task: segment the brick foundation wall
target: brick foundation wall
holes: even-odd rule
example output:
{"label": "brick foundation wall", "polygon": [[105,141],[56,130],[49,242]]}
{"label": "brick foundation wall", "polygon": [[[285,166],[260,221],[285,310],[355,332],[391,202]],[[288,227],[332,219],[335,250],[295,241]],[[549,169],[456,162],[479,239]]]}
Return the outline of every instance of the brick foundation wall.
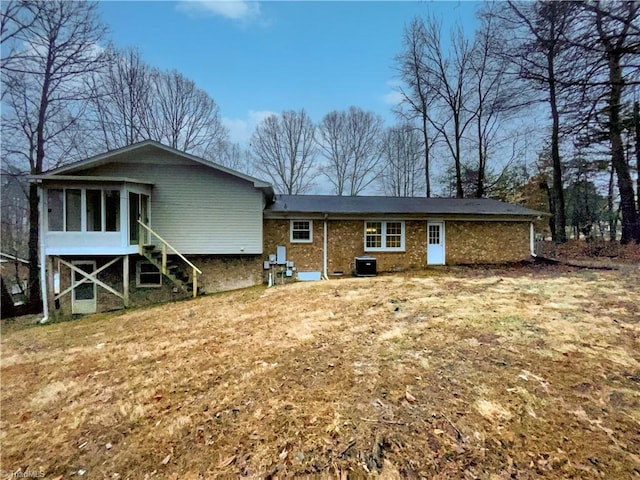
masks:
{"label": "brick foundation wall", "polygon": [[[530,255],[529,222],[489,222],[467,221],[445,221],[445,246],[446,264],[505,263],[527,259]],[[327,270],[330,277],[334,272],[342,272],[346,275],[350,275],[354,267],[354,257],[368,255],[376,258],[379,273],[426,267],[426,230],[427,222],[423,220],[405,220],[405,252],[364,252],[364,220],[327,220],[328,261]],[[287,250],[287,259],[293,261],[299,271],[322,271],[323,263],[323,220],[315,220],[313,227],[313,243],[290,243],[290,220],[266,219],[264,223],[264,260],[271,253],[275,253],[277,245],[284,245]]]}
{"label": "brick foundation wall", "polygon": [[521,261],[530,258],[530,227],[529,222],[482,222],[460,221],[447,221],[445,227],[445,249],[446,261],[447,265],[460,264],[496,264]]}
{"label": "brick foundation wall", "polygon": [[244,256],[193,256],[187,257],[204,273],[198,278],[199,285],[203,288],[206,293],[211,293],[249,287],[263,283],[263,260],[261,255],[246,255]]}
{"label": "brick foundation wall", "polygon": [[[164,277],[160,287],[136,287],[136,264],[138,260],[144,260],[139,255],[129,256],[124,260],[129,262],[129,273],[130,277],[129,290],[129,307],[136,307],[161,303],[182,299],[188,297],[180,290],[173,292],[174,285]],[[97,303],[96,312],[105,312],[124,308],[123,300],[109,292],[97,284],[96,291]],[[98,274],[97,278],[119,292],[123,291],[123,268],[122,261],[120,260],[113,265]],[[72,314],[72,291],[60,298],[58,309],[52,302],[50,309],[55,316],[67,317]],[[61,264],[60,273],[60,286],[62,292],[71,285],[72,271],[66,266]],[[64,259],[70,263],[74,260],[80,260],[95,261],[97,270],[115,257],[65,257]],[[57,258],[53,258],[54,269],[58,272],[58,265]]]}
{"label": "brick foundation wall", "polygon": [[[262,255],[234,256],[211,256],[192,256],[188,257],[203,273],[199,278],[199,284],[206,294],[256,285],[263,283],[262,264]],[[176,288],[173,283],[164,276],[161,287],[136,287],[136,262],[145,258],[135,255],[126,257],[129,264],[130,278],[129,289],[130,307],[146,306],[189,298],[191,296]],[[123,300],[97,285],[96,291],[97,301],[97,312],[105,312],[124,308]],[[98,274],[97,278],[121,293],[123,288],[122,274],[123,268],[121,260]],[[60,298],[58,309],[50,298],[50,308],[51,316],[64,318],[72,315],[72,291]],[[62,265],[60,269],[60,286],[62,292],[71,285],[72,274],[68,266]],[[81,260],[96,261],[96,270],[110,261],[115,257],[65,257],[65,261]],[[54,270],[58,271],[58,261],[54,256],[53,260]]]}

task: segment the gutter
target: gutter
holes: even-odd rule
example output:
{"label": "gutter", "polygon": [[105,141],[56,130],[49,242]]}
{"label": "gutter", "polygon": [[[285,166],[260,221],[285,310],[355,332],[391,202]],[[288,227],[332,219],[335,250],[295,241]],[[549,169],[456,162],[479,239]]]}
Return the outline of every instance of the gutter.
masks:
{"label": "gutter", "polygon": [[323,223],[323,275],[322,273],[323,279],[328,280],[327,263],[327,244],[328,246],[327,237],[327,220],[329,214],[325,213]]}
{"label": "gutter", "polygon": [[538,256],[535,252],[535,238],[534,223],[530,221],[530,253],[532,257],[536,258]]}
{"label": "gutter", "polygon": [[39,209],[39,236],[40,258],[40,282],[41,296],[43,307],[43,318],[38,322],[43,325],[49,321],[49,314],[47,294],[46,265],[44,233],[44,206],[43,204],[44,200],[42,187],[38,185]]}

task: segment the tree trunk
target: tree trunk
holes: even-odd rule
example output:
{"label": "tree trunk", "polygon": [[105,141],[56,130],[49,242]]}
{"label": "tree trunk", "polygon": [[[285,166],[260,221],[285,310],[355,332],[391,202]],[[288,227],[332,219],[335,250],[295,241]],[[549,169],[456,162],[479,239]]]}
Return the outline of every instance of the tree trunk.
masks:
{"label": "tree trunk", "polygon": [[456,185],[456,198],[464,198],[464,193],[462,183],[461,174],[462,176],[461,167],[461,147],[460,142],[461,138],[460,131],[460,120],[457,114],[454,117],[455,139],[455,163]]}
{"label": "tree trunk", "polygon": [[476,198],[482,198],[484,195],[484,187],[485,165],[484,145],[482,133],[482,108],[480,108],[478,114],[477,123],[478,145],[478,170],[477,175],[476,194]]}
{"label": "tree trunk", "polygon": [[620,197],[620,208],[622,215],[622,232],[621,243],[625,244],[634,240],[640,244],[640,229],[635,203],[633,185],[628,164],[625,160],[624,149],[622,138],[622,126],[620,118],[621,96],[623,85],[622,69],[620,63],[620,56],[614,52],[609,51],[609,81],[611,89],[609,99],[609,129],[612,153],[612,163],[617,175],[617,180]]}
{"label": "tree trunk", "polygon": [[28,249],[29,251],[29,268],[28,297],[29,309],[37,309],[41,301],[40,282],[39,255],[39,219],[38,208],[39,204],[38,193],[38,189],[37,185],[32,183],[29,187],[29,224],[30,222]]}
{"label": "tree trunk", "polygon": [[616,212],[614,212],[614,182],[615,170],[611,164],[610,170],[608,190],[607,203],[609,219],[609,238],[611,242],[615,242],[617,239],[617,223]]}
{"label": "tree trunk", "polygon": [[553,52],[547,56],[548,62],[549,88],[549,95],[552,117],[552,134],[551,149],[553,176],[552,185],[552,194],[554,201],[555,212],[551,212],[554,218],[555,228],[555,237],[552,239],[557,243],[564,243],[567,241],[566,234],[566,222],[561,160],[559,152],[559,114],[556,95],[556,87]]}
{"label": "tree trunk", "polygon": [[428,137],[427,124],[428,121],[426,111],[426,105],[423,101],[422,125],[422,129],[424,144],[425,168],[425,180],[426,196],[428,199],[431,195],[430,178],[430,149],[428,141]]}
{"label": "tree trunk", "polygon": [[634,104],[634,108],[633,112],[634,116],[635,136],[636,169],[637,171],[636,184],[637,211],[637,215],[640,215],[640,102],[636,101]]}
{"label": "tree trunk", "polygon": [[551,232],[552,240],[555,240],[556,236],[556,231],[555,214],[556,210],[555,199],[549,186],[546,179],[539,185],[546,193],[548,201],[549,211],[551,215],[549,219],[549,227]]}

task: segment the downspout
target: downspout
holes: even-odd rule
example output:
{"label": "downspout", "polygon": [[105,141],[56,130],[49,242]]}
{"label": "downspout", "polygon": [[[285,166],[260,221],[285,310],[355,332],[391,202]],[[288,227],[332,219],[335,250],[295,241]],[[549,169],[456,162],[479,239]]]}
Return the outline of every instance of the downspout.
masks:
{"label": "downspout", "polygon": [[533,258],[537,257],[537,255],[535,251],[535,238],[534,223],[530,221],[530,253]]}
{"label": "downspout", "polygon": [[43,189],[41,185],[38,186],[39,208],[39,236],[40,258],[40,281],[41,295],[43,307],[43,318],[38,322],[41,324],[47,323],[49,319],[49,312],[47,294],[46,263],[45,250],[45,245],[44,212],[45,208],[44,201]]}
{"label": "downspout", "polygon": [[327,220],[328,214],[325,213],[323,223],[323,278],[328,281],[327,264]]}

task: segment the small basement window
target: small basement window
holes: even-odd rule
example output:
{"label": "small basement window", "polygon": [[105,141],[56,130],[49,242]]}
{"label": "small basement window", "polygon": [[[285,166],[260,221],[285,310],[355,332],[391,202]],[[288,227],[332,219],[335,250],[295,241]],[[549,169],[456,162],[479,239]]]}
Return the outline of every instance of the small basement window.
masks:
{"label": "small basement window", "polygon": [[310,220],[291,220],[290,227],[290,239],[291,243],[312,243],[312,230],[313,222]]}
{"label": "small basement window", "polygon": [[136,287],[158,287],[162,286],[162,275],[159,269],[153,264],[147,261],[138,261],[136,265]]}

